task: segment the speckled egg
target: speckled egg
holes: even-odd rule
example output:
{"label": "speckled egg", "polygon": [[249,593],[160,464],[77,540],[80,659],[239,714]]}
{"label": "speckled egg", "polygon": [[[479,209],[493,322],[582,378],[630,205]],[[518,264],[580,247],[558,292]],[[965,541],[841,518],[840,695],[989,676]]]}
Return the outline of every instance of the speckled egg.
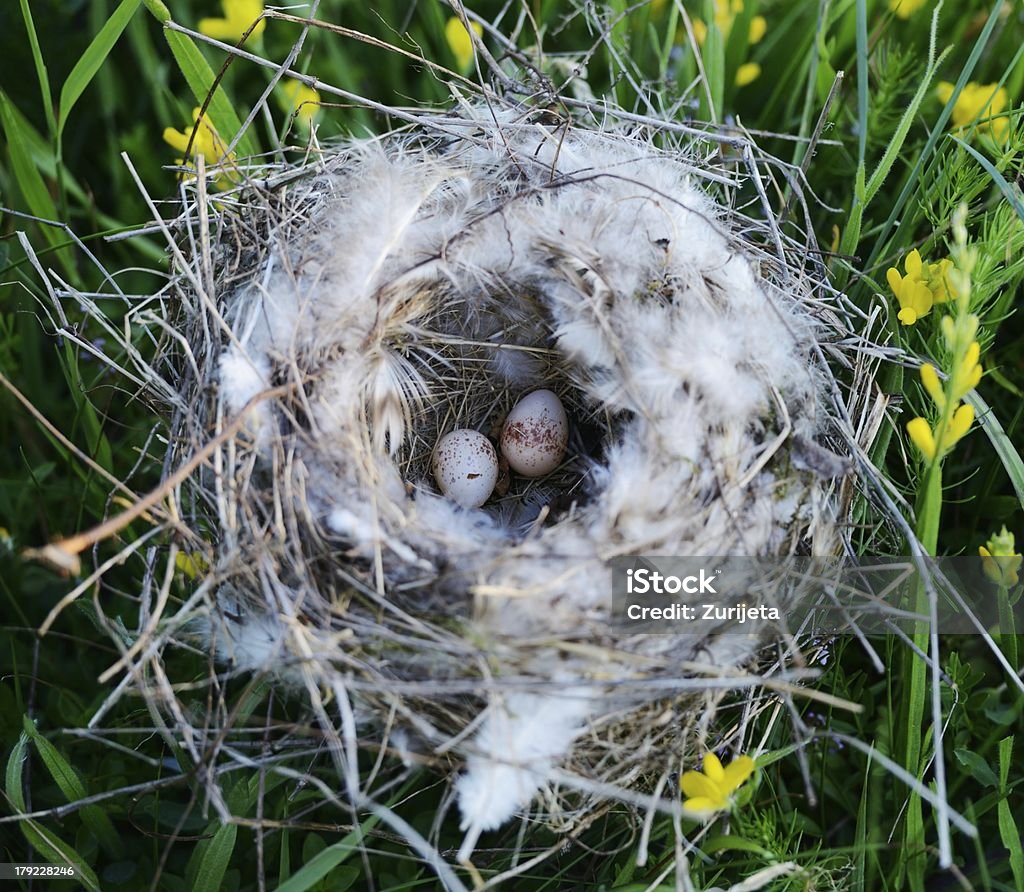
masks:
{"label": "speckled egg", "polygon": [[483,505],[491,495],[498,477],[498,459],[494,448],[486,436],[474,430],[458,429],[445,434],[436,444],[432,457],[432,470],[436,481],[442,493],[460,505],[473,508]]}
{"label": "speckled egg", "polygon": [[500,439],[500,450],[514,472],[527,477],[538,477],[552,472],[562,462],[567,446],[569,429],[567,415],[558,397],[551,390],[542,389],[530,393],[520,399],[507,416]]}

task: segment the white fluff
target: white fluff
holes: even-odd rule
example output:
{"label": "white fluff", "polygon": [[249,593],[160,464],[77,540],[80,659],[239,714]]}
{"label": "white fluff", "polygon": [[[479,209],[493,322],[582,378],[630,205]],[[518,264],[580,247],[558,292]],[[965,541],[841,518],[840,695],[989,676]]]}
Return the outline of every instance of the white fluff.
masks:
{"label": "white fluff", "polygon": [[482,729],[474,739],[472,750],[467,760],[467,773],[456,783],[462,816],[461,828],[467,832],[468,847],[462,854],[468,857],[480,832],[495,829],[521,808],[528,805],[537,789],[546,782],[551,769],[568,749],[574,739],[585,730],[585,722],[594,705],[587,692],[570,690],[551,694],[518,694],[508,695],[490,706]]}
{"label": "white fluff", "polygon": [[[264,354],[249,355],[236,345],[232,345],[222,354],[220,362],[220,378],[221,398],[227,411],[233,415],[239,413],[254,398],[269,388],[270,366],[268,357]],[[271,443],[272,414],[267,404],[258,404],[251,409],[246,426],[255,439],[257,451],[265,451]]]}

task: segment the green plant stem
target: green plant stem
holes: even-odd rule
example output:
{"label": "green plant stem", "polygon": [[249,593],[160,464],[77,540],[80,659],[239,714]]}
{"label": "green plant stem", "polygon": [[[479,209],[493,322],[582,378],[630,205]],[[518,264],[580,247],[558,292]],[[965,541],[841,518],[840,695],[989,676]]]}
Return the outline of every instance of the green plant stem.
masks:
{"label": "green plant stem", "polygon": [[[922,763],[922,733],[927,695],[927,664],[911,650],[904,651],[904,676],[907,680],[906,696],[901,705],[904,714],[903,765],[920,779]],[[908,887],[915,890],[924,890],[925,846],[921,798],[911,790],[908,802],[898,872],[899,877],[905,876]],[[924,551],[930,555],[935,555],[942,505],[942,482],[941,453],[937,451],[936,457],[927,470],[918,498],[916,535]],[[912,638],[914,645],[924,653],[929,649],[930,624],[920,620],[915,622]],[[918,614],[927,613],[929,606],[923,580],[917,581],[913,611]],[[940,431],[944,430],[948,408],[940,422]]]}
{"label": "green plant stem", "polygon": [[1015,669],[1019,668],[1017,639],[1014,615],[1010,601],[1010,595],[1008,587],[1000,585],[997,592],[999,616],[1000,639],[1000,646],[1008,661]]}

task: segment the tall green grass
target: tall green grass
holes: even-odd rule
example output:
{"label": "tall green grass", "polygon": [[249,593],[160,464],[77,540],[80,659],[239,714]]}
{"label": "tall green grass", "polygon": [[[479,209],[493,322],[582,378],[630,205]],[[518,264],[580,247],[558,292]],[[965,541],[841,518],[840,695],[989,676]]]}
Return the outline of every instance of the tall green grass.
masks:
{"label": "tall green grass", "polygon": [[[105,299],[115,322],[130,296],[151,294],[162,285],[163,249],[153,238],[105,239],[148,220],[147,208],[119,155],[125,151],[154,198],[173,195],[175,152],[160,140],[164,127],[182,128],[199,104],[241,154],[284,152],[286,121],[259,116],[244,134],[238,129],[271,75],[163,24],[161,5],[150,0],[17,0],[0,11],[0,127],[0,373],[0,747],[4,771],[0,812],[33,814],[29,820],[0,823],[0,861],[76,859],[86,866],[80,886],[109,889],[258,889],[331,889],[364,888],[369,874],[381,889],[436,888],[432,871],[370,817],[325,804],[319,792],[272,775],[239,774],[229,785],[232,813],[250,821],[221,826],[202,800],[202,784],[157,737],[142,703],[122,701],[106,721],[102,739],[81,729],[110,692],[95,679],[117,656],[100,614],[134,623],[143,562],[137,555],[105,576],[42,640],[33,633],[70,584],[19,555],[22,549],[87,527],[111,511],[109,473],[145,493],[161,473],[146,444],[160,426],[126,384],[66,337],[59,337],[20,234],[33,245],[40,262],[82,291],[114,294],[103,270],[117,270],[122,297]],[[773,153],[803,168],[814,196],[810,220],[835,279],[865,312],[881,307],[886,338],[922,357],[940,357],[936,312],[912,327],[899,326],[884,274],[915,247],[933,259],[948,254],[952,211],[966,201],[968,235],[980,254],[975,285],[986,375],[971,402],[986,421],[946,459],[941,478],[929,477],[905,438],[903,422],[928,409],[915,372],[883,366],[879,383],[894,405],[874,454],[928,550],[941,554],[971,553],[1004,523],[1024,538],[1024,464],[1021,460],[1024,333],[1015,306],[1024,267],[1024,207],[1020,187],[1024,127],[1014,112],[1009,140],[999,145],[973,129],[951,133],[952,109],[967,82],[1002,83],[1016,109],[1024,97],[1024,26],[1018,4],[969,2],[924,7],[907,21],[894,18],[883,0],[749,1],[729,29],[712,27],[695,55],[678,5],[608,2],[608,40],[599,40],[563,2],[531,0],[519,43],[524,51],[542,38],[552,79],[586,58],[590,89],[631,108],[638,88],[681,119],[742,123]],[[861,706],[857,713],[809,700],[798,717],[763,709],[750,736],[768,749],[747,801],[732,820],[711,827],[689,865],[695,888],[723,887],[763,870],[768,888],[924,889],[933,880],[984,890],[1024,889],[1020,826],[1024,828],[1024,699],[980,636],[938,641],[939,675],[898,640],[881,647],[884,673],[854,640],[831,642],[816,689]],[[523,889],[673,887],[673,826],[655,822],[644,867],[635,866],[637,842],[624,815],[613,810],[518,882]],[[386,101],[443,102],[449,91],[440,78],[402,56],[314,28],[300,66],[338,89]],[[323,0],[317,16],[454,65],[443,35],[449,11],[438,2],[361,4]],[[953,873],[939,866],[940,831],[934,815],[882,766],[883,756],[931,782],[934,705],[942,715],[948,797],[978,826],[976,840],[952,830]],[[430,773],[411,771],[396,789],[410,823],[427,832],[444,800]],[[376,133],[392,123],[326,94],[320,137]],[[256,685],[249,693],[249,721],[261,725],[301,718],[300,707]],[[871,509],[861,504],[854,540],[863,551],[904,548],[898,537],[870,527]],[[281,60],[299,34],[296,25],[272,21],[254,50]],[[205,703],[205,661],[178,653],[173,678],[195,680],[197,704]],[[214,2],[180,0],[166,8],[186,28],[218,11]],[[505,868],[520,827],[496,835],[484,872]],[[73,305],[64,307],[68,322],[84,340],[102,337]],[[523,843],[529,853],[560,843],[544,830],[531,830]],[[759,63],[761,76],[741,88],[734,79],[740,64]],[[713,23],[713,2],[686,3],[689,16]],[[440,844],[455,848],[458,834],[451,817],[440,829]],[[755,15],[768,20],[763,41],[749,42]],[[948,104],[935,98],[938,79],[956,84]],[[138,522],[122,531],[120,546],[146,533]],[[933,644],[922,629],[913,642],[927,653]],[[875,757],[843,740],[863,741]]]}

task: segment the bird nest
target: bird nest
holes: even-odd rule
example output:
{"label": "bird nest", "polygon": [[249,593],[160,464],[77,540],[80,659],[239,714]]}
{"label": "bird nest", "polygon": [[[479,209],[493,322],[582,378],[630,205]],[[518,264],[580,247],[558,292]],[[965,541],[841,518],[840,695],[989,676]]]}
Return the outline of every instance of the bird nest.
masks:
{"label": "bird nest", "polygon": [[[840,390],[824,353],[848,335],[845,310],[802,245],[785,238],[774,220],[757,222],[722,201],[763,175],[758,164],[746,170],[692,137],[558,119],[521,107],[467,106],[381,140],[336,145],[277,187],[249,189],[210,205],[212,242],[174,282],[182,310],[170,320],[189,348],[190,363],[176,362],[188,408],[173,420],[175,465],[236,421],[238,432],[219,443],[211,466],[194,477],[198,523],[214,547],[202,631],[222,662],[344,701],[351,727],[337,739],[395,747],[395,728],[424,755],[459,754],[457,790],[468,856],[481,832],[497,828],[546,789],[549,812],[556,778],[579,777],[601,788],[554,811],[552,819],[566,830],[612,789],[632,790],[671,769],[697,719],[686,704],[750,685],[760,649],[778,631],[764,624],[739,635],[727,624],[707,634],[637,635],[615,630],[610,617],[609,561],[627,555],[829,555],[841,548],[848,452],[856,437],[834,402]],[[429,469],[433,446],[447,430],[469,428],[496,440],[504,418],[521,395],[543,387],[560,395],[571,431],[566,458],[546,477],[509,479],[483,506],[466,509],[440,493]]]}
{"label": "bird nest", "polygon": [[[708,136],[664,121],[552,113],[494,97],[487,105],[465,102],[377,139],[330,144],[301,165],[247,169],[243,185],[209,196],[203,182],[183,184],[173,243],[174,273],[158,309],[133,321],[170,334],[159,360],[145,366],[150,394],[168,418],[167,480],[186,489],[177,523],[192,532],[187,565],[196,589],[138,660],[157,660],[169,644],[204,647],[228,673],[261,675],[302,696],[351,807],[376,809],[450,880],[443,858],[398,815],[381,807],[372,780],[386,755],[435,765],[450,774],[465,836],[459,856],[471,858],[479,836],[529,813],[562,834],[575,833],[612,801],[679,813],[666,782],[696,750],[741,746],[746,720],[713,725],[714,707],[731,696],[751,710],[779,702],[808,671],[792,639],[766,623],[724,624],[700,634],[637,635],[611,623],[610,562],[630,555],[825,555],[839,553],[856,481],[849,458],[868,444],[880,419],[852,424],[871,396],[859,316],[829,287],[815,247],[769,207],[768,189],[788,185],[800,207],[799,182],[774,183],[786,170],[744,138]],[[431,471],[431,450],[445,432],[468,427],[496,441],[504,419],[520,397],[539,388],[556,392],[570,421],[566,456],[548,476],[510,475],[482,507],[465,508],[440,493]],[[225,736],[204,746],[189,735],[198,761],[216,765]],[[363,752],[380,753],[368,781]]]}

